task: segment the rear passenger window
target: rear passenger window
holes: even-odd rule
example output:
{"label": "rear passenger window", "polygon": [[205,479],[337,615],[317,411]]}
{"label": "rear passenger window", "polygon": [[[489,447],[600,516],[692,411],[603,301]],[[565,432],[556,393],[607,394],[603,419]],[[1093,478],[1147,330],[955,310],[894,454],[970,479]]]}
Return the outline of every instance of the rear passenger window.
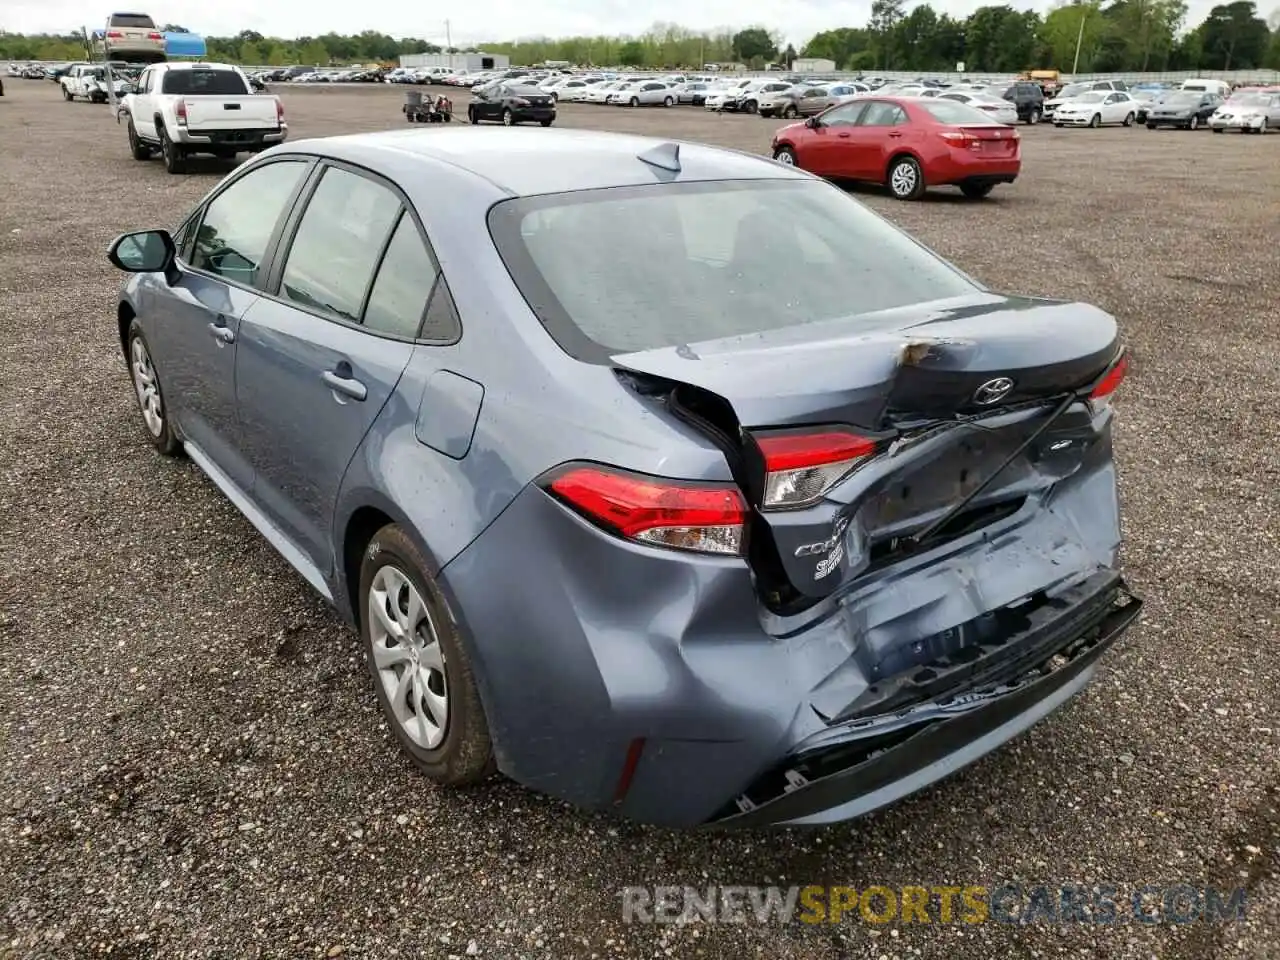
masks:
{"label": "rear passenger window", "polygon": [[266,164],[244,175],[219,194],[208,204],[196,235],[190,262],[192,267],[247,286],[260,284],[259,269],[282,212],[308,166],[304,161],[283,160]]}
{"label": "rear passenger window", "polygon": [[405,213],[401,218],[378,271],[364,315],[364,325],[373,330],[407,338],[416,337],[435,281],[437,269],[418,232],[412,218]]}
{"label": "rear passenger window", "polygon": [[300,305],[356,324],[379,256],[400,211],[400,200],[390,189],[362,176],[333,167],[326,169],[307,206],[290,247],[281,280],[279,295]]}

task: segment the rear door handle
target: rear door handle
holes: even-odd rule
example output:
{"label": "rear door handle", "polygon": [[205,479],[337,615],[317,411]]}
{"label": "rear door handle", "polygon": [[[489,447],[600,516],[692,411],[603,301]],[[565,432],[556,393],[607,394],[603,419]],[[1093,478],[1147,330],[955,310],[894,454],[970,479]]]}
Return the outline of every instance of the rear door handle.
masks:
{"label": "rear door handle", "polygon": [[897,131],[890,131],[887,135],[891,138],[901,138],[903,134]]}
{"label": "rear door handle", "polygon": [[235,333],[227,324],[227,318],[222,315],[218,315],[216,319],[208,324],[209,333],[222,343],[227,344],[235,343]]}
{"label": "rear door handle", "polygon": [[353,377],[351,367],[347,362],[343,361],[336,366],[334,370],[324,371],[322,378],[327,386],[337,394],[359,401],[364,401],[367,396],[367,389],[365,385]]}

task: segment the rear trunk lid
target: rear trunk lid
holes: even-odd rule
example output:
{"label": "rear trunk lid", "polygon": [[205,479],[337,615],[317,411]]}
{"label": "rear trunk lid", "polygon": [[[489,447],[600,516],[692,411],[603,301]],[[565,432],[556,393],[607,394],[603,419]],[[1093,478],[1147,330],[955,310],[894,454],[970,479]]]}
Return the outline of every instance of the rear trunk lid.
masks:
{"label": "rear trunk lid", "polygon": [[[910,538],[932,526],[981,486],[980,493],[940,533],[951,537],[1017,510],[1029,494],[1052,485],[1077,470],[1096,432],[1088,406],[1065,399],[1099,379],[1119,352],[1118,329],[1111,315],[1082,304],[982,294],[880,313],[873,332],[851,333],[849,321],[801,325],[766,334],[614,356],[614,365],[665,396],[673,412],[704,430],[724,448],[736,478],[756,508],[751,559],[758,575],[783,580],[799,602],[812,602],[911,549]],[[849,472],[835,475],[817,497],[780,505],[766,477],[795,452],[792,441],[817,434],[872,444]],[[1055,407],[1065,412],[1037,437]]]}
{"label": "rear trunk lid", "polygon": [[1018,155],[1020,143],[1020,136],[1017,131],[1002,123],[994,123],[990,125],[973,125],[960,127],[943,135],[949,140],[953,149],[959,149],[987,157],[1012,157]]}

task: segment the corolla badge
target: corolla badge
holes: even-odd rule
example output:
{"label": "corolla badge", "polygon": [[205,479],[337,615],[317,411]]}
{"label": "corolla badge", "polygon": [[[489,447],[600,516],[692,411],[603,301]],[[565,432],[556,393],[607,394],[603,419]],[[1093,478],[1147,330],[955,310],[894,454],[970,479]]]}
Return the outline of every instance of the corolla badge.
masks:
{"label": "corolla badge", "polygon": [[973,395],[973,402],[978,405],[990,405],[998,402],[1007,396],[1013,389],[1015,385],[1013,380],[1007,377],[999,377],[986,382],[979,386]]}

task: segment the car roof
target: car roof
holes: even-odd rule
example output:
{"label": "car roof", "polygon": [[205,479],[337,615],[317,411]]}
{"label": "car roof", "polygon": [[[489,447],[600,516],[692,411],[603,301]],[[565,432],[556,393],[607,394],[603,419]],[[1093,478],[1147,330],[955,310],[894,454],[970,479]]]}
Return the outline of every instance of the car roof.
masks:
{"label": "car roof", "polygon": [[153,65],[168,70],[184,70],[197,69],[220,70],[238,70],[239,68],[230,64],[218,62],[196,61],[168,61]]}
{"label": "car roof", "polygon": [[680,173],[673,173],[640,160],[638,156],[672,141],[640,136],[574,129],[530,129],[490,128],[479,130],[464,127],[439,130],[394,130],[291,142],[279,152],[302,152],[343,160],[383,173],[402,184],[429,169],[441,173],[465,171],[489,183],[500,196],[521,196],[650,184],[671,181],[806,179],[809,175],[779,165],[761,156],[689,142],[679,142]]}

